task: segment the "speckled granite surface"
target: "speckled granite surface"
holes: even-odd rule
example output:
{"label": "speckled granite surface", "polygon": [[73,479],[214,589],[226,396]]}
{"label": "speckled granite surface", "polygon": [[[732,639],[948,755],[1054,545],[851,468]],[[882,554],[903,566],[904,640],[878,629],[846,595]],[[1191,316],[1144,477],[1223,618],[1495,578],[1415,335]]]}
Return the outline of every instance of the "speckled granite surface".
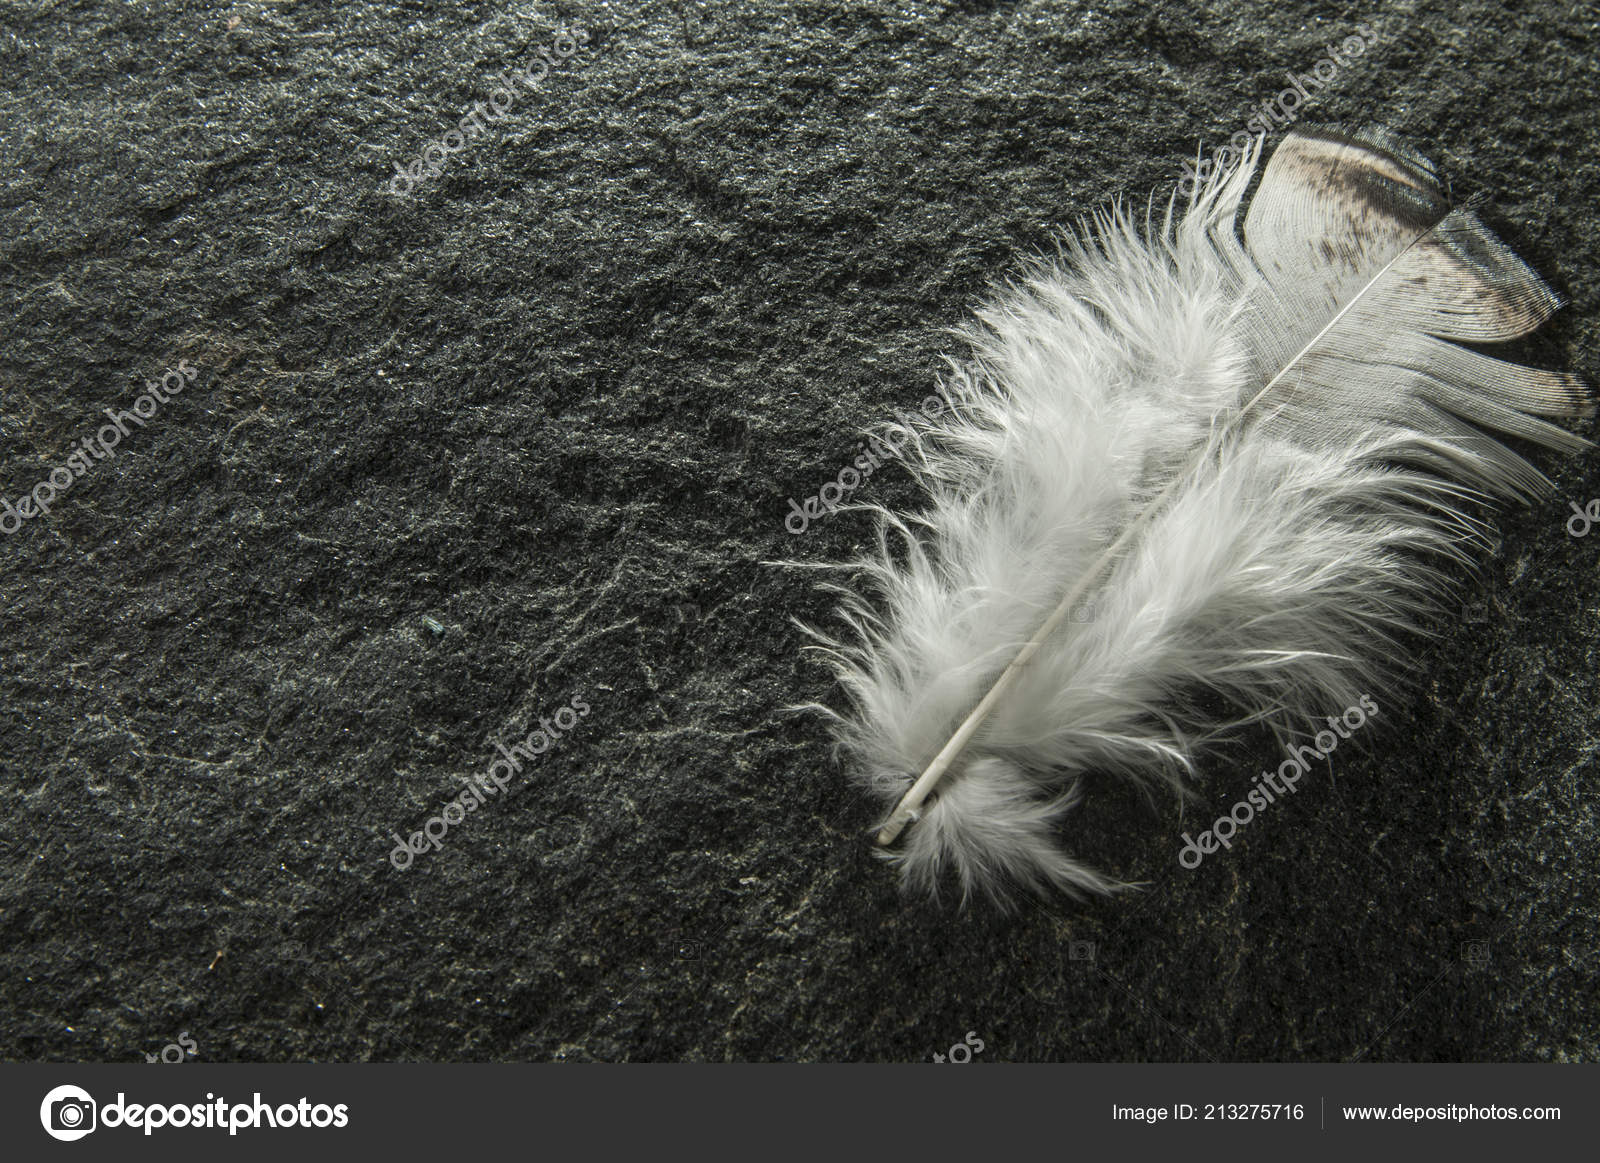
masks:
{"label": "speckled granite surface", "polygon": [[[1520,355],[1530,361],[1599,373],[1600,17],[1592,6],[1459,4],[1149,6],[1113,3],[128,3],[19,0],[0,11],[0,138],[8,170],[0,203],[0,494],[15,502],[181,362],[198,374],[0,545],[0,1057],[137,1061],[188,1034],[202,1060],[928,1059],[974,1030],[987,1060],[1535,1060],[1600,1058],[1596,666],[1600,624],[1600,539],[1568,536],[1566,501],[1600,497],[1600,459],[1543,460],[1561,491],[1540,509],[1509,515],[1476,604],[1423,651],[1421,688],[1373,736],[1194,873],[1178,867],[1179,832],[1240,795],[1273,746],[1252,737],[1212,770],[1192,816],[1102,786],[1068,828],[1085,857],[1148,888],[1114,903],[1041,905],[1010,919],[902,902],[864,836],[874,818],[832,759],[821,726],[781,708],[836,694],[788,619],[828,617],[809,575],[762,562],[838,560],[869,531],[856,514],[786,532],[787,498],[811,495],[853,457],[857,430],[923,398],[983,286],[1066,223],[1120,192],[1167,191],[1198,142],[1219,143],[1362,21],[1388,38],[1305,103],[1303,121],[1387,123],[1425,152],[1571,303]],[[535,756],[401,873],[389,855],[515,742]],[[544,76],[405,195],[384,187],[495,90],[506,70]],[[904,473],[889,467],[867,484],[875,499],[914,504]]]}

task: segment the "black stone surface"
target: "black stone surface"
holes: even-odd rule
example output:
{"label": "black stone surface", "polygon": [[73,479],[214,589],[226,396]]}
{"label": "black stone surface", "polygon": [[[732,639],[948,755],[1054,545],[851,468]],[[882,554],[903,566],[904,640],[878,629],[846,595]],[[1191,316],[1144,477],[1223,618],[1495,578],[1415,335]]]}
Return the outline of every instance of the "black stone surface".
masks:
{"label": "black stone surface", "polygon": [[[1548,504],[1508,515],[1474,609],[1421,647],[1421,687],[1322,773],[1193,874],[1178,867],[1179,834],[1237,799],[1275,750],[1255,737],[1212,771],[1190,815],[1102,787],[1069,827],[1078,852],[1147,889],[1111,903],[1042,903],[1010,918],[903,901],[866,841],[874,817],[831,757],[821,724],[781,709],[838,695],[789,619],[828,620],[812,574],[763,562],[840,560],[868,535],[859,514],[786,533],[787,498],[811,495],[854,455],[857,431],[926,395],[957,325],[991,279],[1114,194],[1169,190],[1198,142],[1218,143],[1361,21],[1390,37],[1305,104],[1305,122],[1386,123],[1431,158],[1571,303],[1518,357],[1595,376],[1600,312],[1600,18],[1591,5],[1490,3],[1145,5],[1122,3],[135,3],[10,1],[0,13],[0,198],[0,493],[13,502],[180,360],[199,377],[0,547],[0,1057],[138,1061],[189,1033],[202,1060],[926,1060],[975,1030],[980,1060],[1593,1060],[1598,1058],[1596,704],[1600,539],[1568,536],[1566,503],[1600,497],[1600,460],[1540,458],[1559,485]],[[577,695],[593,712],[403,874],[387,856],[512,742]],[[383,184],[564,29],[587,32],[586,44],[407,199]],[[871,479],[873,500],[917,502],[902,470]]]}

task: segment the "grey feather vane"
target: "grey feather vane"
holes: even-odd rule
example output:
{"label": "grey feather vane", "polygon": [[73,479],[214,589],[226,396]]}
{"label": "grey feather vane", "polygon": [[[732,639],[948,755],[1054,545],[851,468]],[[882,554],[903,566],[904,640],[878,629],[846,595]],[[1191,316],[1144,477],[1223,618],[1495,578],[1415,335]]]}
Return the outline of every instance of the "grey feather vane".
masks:
{"label": "grey feather vane", "polygon": [[1577,378],[1502,361],[1460,345],[1507,341],[1535,329],[1559,304],[1549,288],[1469,211],[1449,208],[1432,168],[1373,130],[1357,136],[1297,128],[1272,152],[1239,234],[1235,221],[1262,145],[1199,188],[1183,212],[1138,225],[1121,207],[1102,213],[977,314],[970,357],[942,385],[950,419],[912,423],[904,455],[929,497],[914,516],[877,509],[877,550],[853,565],[862,588],[837,587],[849,633],[823,639],[851,705],[832,720],[864,787],[886,811],[879,838],[908,888],[934,893],[946,880],[1005,904],[1017,888],[1103,894],[1122,886],[1064,852],[1057,833],[1089,772],[1182,790],[1210,744],[1243,723],[1265,723],[1287,744],[1402,671],[1406,637],[1428,626],[1461,566],[1470,566],[1487,539],[1477,508],[1483,500],[1530,501],[1550,482],[1501,439],[1506,436],[1572,452],[1588,442],[1541,418],[1591,415],[1587,389]]}

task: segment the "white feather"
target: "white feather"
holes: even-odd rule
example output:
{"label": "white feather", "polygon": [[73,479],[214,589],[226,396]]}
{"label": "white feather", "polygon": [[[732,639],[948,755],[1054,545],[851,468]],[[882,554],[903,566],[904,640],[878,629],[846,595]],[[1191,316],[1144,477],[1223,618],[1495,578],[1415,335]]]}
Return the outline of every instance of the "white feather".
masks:
{"label": "white feather", "polygon": [[909,888],[932,893],[952,874],[964,899],[980,891],[1004,905],[1016,887],[1104,893],[1121,885],[1073,859],[1058,845],[1058,826],[1091,771],[1181,790],[1210,742],[1243,723],[1265,722],[1286,744],[1400,671],[1405,636],[1426,628],[1439,596],[1485,540],[1475,501],[1533,497],[1549,482],[1485,428],[1572,450],[1587,442],[1532,415],[1587,415],[1586,391],[1575,378],[1503,363],[1448,342],[1509,339],[1536,327],[1558,304],[1537,277],[1468,213],[1448,209],[1430,168],[1374,131],[1358,136],[1297,129],[1273,153],[1239,239],[1234,222],[1261,146],[1198,191],[1184,215],[1138,226],[1121,207],[1103,213],[979,313],[971,358],[942,384],[951,419],[914,424],[905,460],[930,494],[925,512],[905,517],[878,508],[878,551],[857,563],[864,589],[839,588],[848,638],[822,637],[852,706],[833,720],[866,789],[893,807],[1073,587],[1089,586],[1086,609],[1042,640],[888,856]]}

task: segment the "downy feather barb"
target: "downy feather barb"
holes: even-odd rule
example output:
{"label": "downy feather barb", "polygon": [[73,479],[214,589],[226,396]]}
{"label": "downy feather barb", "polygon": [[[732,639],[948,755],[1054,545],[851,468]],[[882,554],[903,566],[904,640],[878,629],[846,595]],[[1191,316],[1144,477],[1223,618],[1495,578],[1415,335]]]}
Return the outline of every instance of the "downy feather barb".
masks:
{"label": "downy feather barb", "polygon": [[1104,894],[1125,886],[1065,853],[1055,834],[1091,771],[1181,791],[1210,744],[1244,723],[1264,723],[1285,742],[1403,670],[1406,636],[1426,628],[1461,566],[1470,566],[1487,540],[1478,502],[1533,500],[1550,482],[1500,438],[1511,436],[1570,453],[1589,443],[1545,419],[1592,415],[1587,388],[1575,377],[1501,361],[1459,344],[1507,341],[1532,331],[1559,306],[1555,294],[1469,211],[1449,207],[1432,168],[1376,129],[1354,134],[1298,127],[1273,151],[1239,232],[1236,220],[1263,143],[1194,192],[1184,212],[1139,225],[1121,205],[1102,212],[986,306],[965,333],[973,352],[942,383],[948,418],[914,425],[904,459],[929,495],[926,509],[911,516],[876,508],[876,551],[853,564],[866,589],[838,587],[848,639],[818,634],[851,704],[831,719],[866,789],[888,809],[878,837],[907,888],[932,893],[953,873],[964,900],[978,891],[1005,905],[1016,888]]}

